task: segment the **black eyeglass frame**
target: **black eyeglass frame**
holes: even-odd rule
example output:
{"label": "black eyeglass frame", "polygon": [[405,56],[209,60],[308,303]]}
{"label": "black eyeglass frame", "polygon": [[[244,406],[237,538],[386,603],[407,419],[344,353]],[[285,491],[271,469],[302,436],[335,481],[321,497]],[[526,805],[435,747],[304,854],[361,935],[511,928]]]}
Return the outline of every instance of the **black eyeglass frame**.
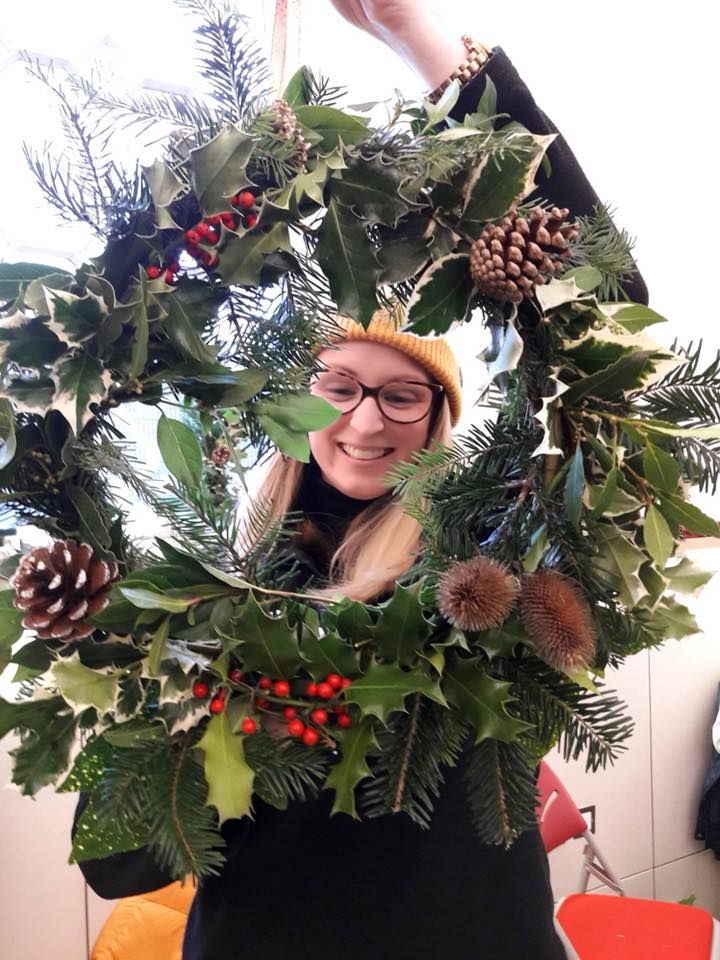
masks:
{"label": "black eyeglass frame", "polygon": [[[345,372],[335,371],[331,369],[323,369],[319,374],[334,374],[353,381],[361,388],[361,394],[356,404],[350,409],[340,411],[344,414],[353,412],[363,401],[368,396],[373,397],[381,414],[392,422],[408,424],[419,422],[432,413],[433,407],[437,402],[439,397],[445,392],[445,388],[440,384],[427,381],[405,380],[394,380],[376,387],[370,387]],[[424,386],[429,388],[434,395],[426,413],[413,420],[398,420],[386,414],[379,402],[379,394],[389,383],[404,383]]]}

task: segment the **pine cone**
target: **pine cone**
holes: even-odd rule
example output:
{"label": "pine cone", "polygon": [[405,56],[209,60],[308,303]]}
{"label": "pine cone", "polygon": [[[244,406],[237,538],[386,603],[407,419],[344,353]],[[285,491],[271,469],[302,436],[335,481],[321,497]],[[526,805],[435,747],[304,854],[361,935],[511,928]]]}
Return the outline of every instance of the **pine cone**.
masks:
{"label": "pine cone", "polygon": [[287,141],[294,146],[294,151],[286,160],[300,169],[305,165],[308,155],[308,142],[303,138],[301,130],[294,113],[286,101],[282,99],[277,99],[270,105],[271,121],[271,127],[280,138]]}
{"label": "pine cone", "polygon": [[564,268],[564,259],[570,255],[569,245],[577,240],[578,232],[576,226],[563,223],[569,212],[567,208],[553,207],[549,214],[538,206],[532,208],[527,219],[519,216],[514,204],[498,225],[487,225],[470,249],[470,270],[472,278],[483,294],[501,301],[521,302],[523,298],[531,299],[536,287],[545,283]]}
{"label": "pine cone", "polygon": [[87,620],[105,607],[108,602],[111,583],[118,578],[117,564],[93,557],[93,549],[90,545],[69,540],[57,540],[49,547],[38,547],[22,558],[16,571],[8,582],[15,588],[14,606],[28,612],[21,621],[24,627],[35,631],[40,639],[54,638],[69,641],[90,635],[96,628]]}

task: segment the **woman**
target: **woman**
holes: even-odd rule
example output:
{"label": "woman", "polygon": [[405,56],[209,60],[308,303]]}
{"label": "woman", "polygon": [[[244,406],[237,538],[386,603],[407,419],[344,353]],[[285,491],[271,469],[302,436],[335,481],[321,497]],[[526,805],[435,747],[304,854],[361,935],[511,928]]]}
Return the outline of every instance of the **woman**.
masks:
{"label": "woman", "polygon": [[[200,883],[186,926],[183,960],[261,956],[265,960],[314,960],[333,951],[347,960],[562,960],[566,953],[555,931],[547,861],[537,829],[525,832],[510,849],[480,846],[472,828],[461,763],[445,772],[445,782],[428,831],[401,814],[359,822],[341,814],[330,817],[332,791],[282,811],[256,800],[254,819],[230,820],[223,825],[228,860],[221,875]],[[411,564],[418,545],[418,524],[403,514],[382,481],[388,467],[436,441],[447,444],[460,412],[460,388],[457,364],[444,340],[397,333],[391,320],[377,313],[368,331],[344,321],[347,338],[318,355],[325,372],[311,386],[343,412],[335,424],[310,434],[312,458],[308,466],[276,454],[262,490],[280,517],[290,508],[303,510],[307,521],[295,550],[302,580],[363,600],[380,597]],[[347,19],[387,44],[415,67],[431,88],[443,82],[466,55],[465,45],[447,34],[440,21],[418,0],[382,3],[369,0],[331,0]],[[555,132],[502,51],[496,48],[483,68],[464,86],[453,115],[459,119],[477,103],[488,75],[498,88],[498,108],[536,133]],[[156,889],[170,881],[141,850],[79,865],[93,890],[110,898]],[[561,137],[551,145],[552,179],[539,187],[542,196],[579,214],[591,213],[597,197]],[[633,300],[647,302],[643,282],[638,276],[625,287]]]}

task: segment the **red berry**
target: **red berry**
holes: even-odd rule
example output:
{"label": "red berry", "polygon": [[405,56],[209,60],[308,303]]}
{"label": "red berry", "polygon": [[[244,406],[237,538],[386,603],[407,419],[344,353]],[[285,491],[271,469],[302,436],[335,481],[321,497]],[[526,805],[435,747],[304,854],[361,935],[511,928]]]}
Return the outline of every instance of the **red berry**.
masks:
{"label": "red berry", "polygon": [[255,196],[249,191],[242,191],[233,198],[234,205],[242,209],[249,209],[255,204]]}
{"label": "red berry", "polygon": [[227,689],[223,687],[219,687],[215,694],[215,698],[223,700],[226,698],[227,693]]}
{"label": "red berry", "polygon": [[223,699],[217,698],[213,698],[210,703],[210,712],[214,714],[218,714],[224,711],[225,707],[225,703]]}
{"label": "red berry", "polygon": [[240,727],[241,731],[246,734],[251,734],[255,732],[257,728],[255,721],[250,717],[245,717],[242,721]]}
{"label": "red berry", "polygon": [[285,706],[283,709],[283,714],[286,719],[290,720],[295,717],[296,712],[296,708],[292,706]]}
{"label": "red berry", "polygon": [[322,708],[316,708],[311,711],[310,716],[311,720],[316,724],[321,725],[327,723],[328,718],[328,714],[326,710]]}
{"label": "red berry", "polygon": [[322,682],[317,685],[317,694],[320,698],[325,699],[329,699],[333,697],[334,692],[332,687],[326,682]]}
{"label": "red berry", "polygon": [[146,271],[148,278],[152,279],[156,279],[160,276],[161,272],[160,268],[154,265],[148,267]]}
{"label": "red berry", "polygon": [[287,726],[289,735],[298,737],[302,735],[306,729],[304,723],[299,719],[295,718],[290,720]]}
{"label": "red berry", "polygon": [[334,691],[341,689],[342,685],[342,678],[339,674],[331,673],[325,679],[326,683],[328,683]]}
{"label": "red berry", "polygon": [[258,708],[265,709],[269,707],[270,705],[269,701],[264,698],[258,697],[255,702]]}
{"label": "red berry", "polygon": [[219,262],[219,258],[217,255],[209,253],[208,251],[203,251],[200,256],[200,258],[203,264],[208,267],[215,267]]}
{"label": "red berry", "polygon": [[175,278],[174,272],[170,269],[166,269],[163,276],[164,282],[168,284],[172,283]]}
{"label": "red berry", "polygon": [[258,217],[254,214],[246,214],[244,219],[244,223],[247,229],[253,228],[257,223]]}
{"label": "red berry", "polygon": [[272,686],[272,682],[270,678],[266,677],[261,677],[258,683],[258,689],[269,690]]}
{"label": "red berry", "polygon": [[337,723],[339,727],[346,728],[353,724],[352,723],[352,718],[347,714],[342,714],[337,717]]}
{"label": "red berry", "polygon": [[205,238],[205,242],[211,245],[213,245],[217,243],[219,239],[219,233],[215,230],[210,229]]}
{"label": "red berry", "polygon": [[341,715],[347,713],[347,709],[343,704],[339,704],[332,707],[333,711],[336,715]]}
{"label": "red berry", "polygon": [[206,698],[209,694],[209,688],[208,684],[200,680],[194,682],[192,690],[194,696],[202,699]]}
{"label": "red berry", "polygon": [[199,243],[201,235],[198,231],[193,229],[190,229],[185,232],[185,237],[186,243],[192,246],[196,245]]}
{"label": "red berry", "polygon": [[206,222],[200,221],[194,228],[194,232],[198,234],[199,238],[203,238],[207,236],[210,228]]}
{"label": "red berry", "polygon": [[309,682],[306,684],[305,691],[306,695],[310,697],[315,697],[318,695],[317,690],[317,685],[313,682]]}
{"label": "red berry", "polygon": [[230,670],[228,676],[231,682],[236,683],[240,683],[244,680],[245,676],[243,672],[239,668],[235,667]]}
{"label": "red berry", "polygon": [[229,212],[227,212],[220,215],[222,224],[226,227],[230,229],[234,228],[235,224],[235,218],[233,214]]}
{"label": "red berry", "polygon": [[352,681],[350,678],[344,677],[346,678],[342,678],[341,687],[341,689],[345,689],[351,685]]}
{"label": "red berry", "polygon": [[219,225],[221,222],[221,214],[214,214],[216,215],[211,215],[205,218],[206,222],[211,225]]}
{"label": "red berry", "polygon": [[273,685],[273,693],[278,697],[285,697],[289,695],[290,691],[290,686],[288,682],[284,680],[277,680]]}
{"label": "red berry", "polygon": [[301,739],[306,745],[311,746],[317,743],[319,736],[317,732],[313,729],[308,727],[303,731]]}

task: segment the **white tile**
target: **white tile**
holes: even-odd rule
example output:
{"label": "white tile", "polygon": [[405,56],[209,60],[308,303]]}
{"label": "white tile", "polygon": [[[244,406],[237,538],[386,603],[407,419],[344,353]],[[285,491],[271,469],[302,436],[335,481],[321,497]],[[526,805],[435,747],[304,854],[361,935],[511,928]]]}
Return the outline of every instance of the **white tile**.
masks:
{"label": "white tile", "polygon": [[651,651],[652,772],[654,815],[654,861],[656,866],[700,851],[704,848],[694,837],[701,788],[710,758],[712,725],[716,714],[716,702],[720,669],[720,641],[717,635],[709,633],[685,638],[681,641],[671,640],[657,650]]}
{"label": "white tile", "polygon": [[656,899],[675,902],[695,894],[694,904],[708,911],[720,919],[720,861],[716,860],[710,850],[688,856],[655,868],[655,893]]}
{"label": "white tile", "polygon": [[76,799],[76,794],[55,794],[51,788],[42,789],[34,799],[22,796],[14,787],[10,788],[11,760],[7,751],[18,744],[10,735],[3,740],[0,749],[0,923],[3,939],[2,960],[82,960],[86,955],[84,880],[78,867],[67,862],[71,847],[70,833]]}
{"label": "white tile", "polygon": [[[563,781],[578,807],[596,806],[596,839],[609,864],[618,876],[631,876],[652,869],[651,797],[648,658],[647,651],[630,658],[618,671],[607,670],[606,687],[615,691],[624,702],[635,722],[635,730],[626,750],[613,765],[593,773],[585,772],[584,760],[565,762],[557,751],[552,753],[545,759]],[[556,896],[576,890],[581,863],[582,841],[570,841],[550,854],[551,872]]]}

